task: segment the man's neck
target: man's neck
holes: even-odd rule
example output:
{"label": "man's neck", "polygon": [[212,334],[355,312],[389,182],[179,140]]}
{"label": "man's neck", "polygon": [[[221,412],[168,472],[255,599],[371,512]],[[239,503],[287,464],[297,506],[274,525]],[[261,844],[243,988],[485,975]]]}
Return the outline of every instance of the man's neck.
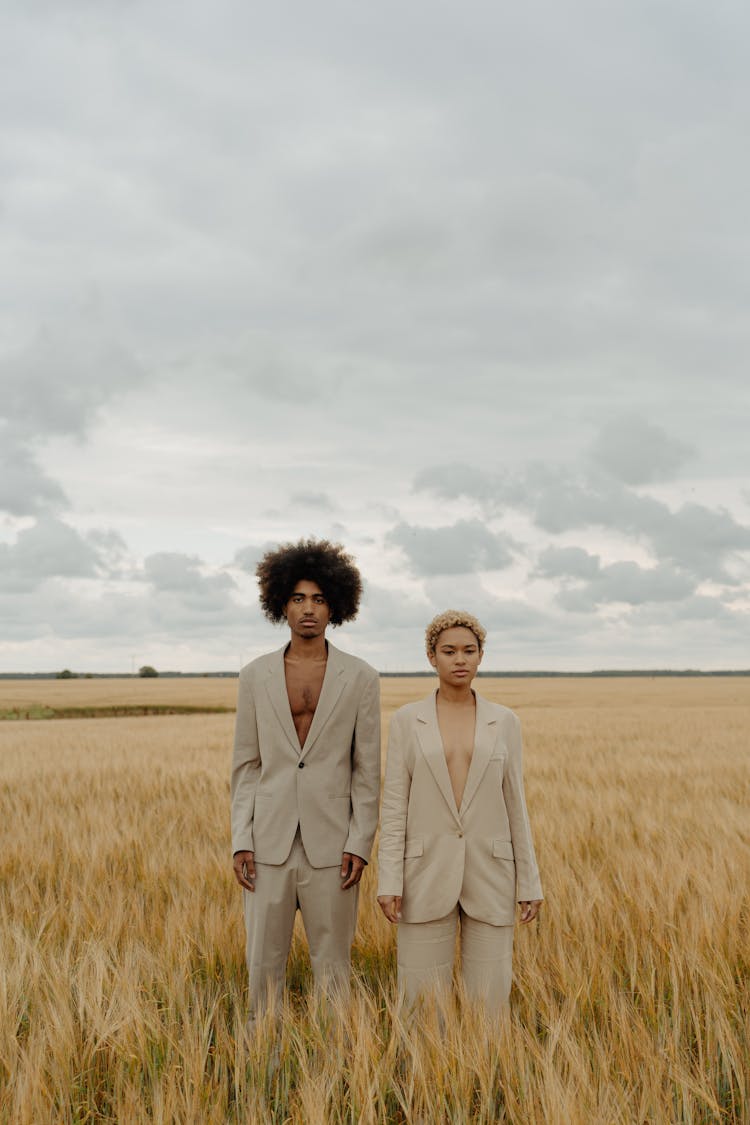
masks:
{"label": "man's neck", "polygon": [[328,654],[328,645],[324,635],[308,639],[292,634],[289,644],[284,653],[285,659],[291,659],[295,661],[315,662],[317,663],[326,661]]}

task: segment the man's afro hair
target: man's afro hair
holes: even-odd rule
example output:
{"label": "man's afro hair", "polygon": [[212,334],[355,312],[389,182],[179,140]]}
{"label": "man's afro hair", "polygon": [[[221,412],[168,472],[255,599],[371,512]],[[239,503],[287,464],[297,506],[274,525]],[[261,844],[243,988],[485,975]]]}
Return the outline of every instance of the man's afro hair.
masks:
{"label": "man's afro hair", "polygon": [[351,556],[346,553],[341,545],[324,540],[303,539],[295,543],[284,544],[266,553],[257,566],[256,573],[259,582],[261,606],[266,617],[274,623],[284,621],[284,610],[298,582],[304,580],[315,582],[320,588],[328,604],[331,624],[335,626],[356,617],[362,590],[361,576]]}

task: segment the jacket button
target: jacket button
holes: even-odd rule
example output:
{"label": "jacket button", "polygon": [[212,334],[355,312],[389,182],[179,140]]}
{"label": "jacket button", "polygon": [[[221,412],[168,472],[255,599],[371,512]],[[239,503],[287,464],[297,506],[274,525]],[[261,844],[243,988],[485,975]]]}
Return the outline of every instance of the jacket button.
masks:
{"label": "jacket button", "polygon": [[305,764],[304,762],[300,762],[298,766],[299,769],[303,769]]}
{"label": "jacket button", "polygon": [[460,838],[458,839],[463,838],[463,833],[461,832],[457,832],[457,837]]}

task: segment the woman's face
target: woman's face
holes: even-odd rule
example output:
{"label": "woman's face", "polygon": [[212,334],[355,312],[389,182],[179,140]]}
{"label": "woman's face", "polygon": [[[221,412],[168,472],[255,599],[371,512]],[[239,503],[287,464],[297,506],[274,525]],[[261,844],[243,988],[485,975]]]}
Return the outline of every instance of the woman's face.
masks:
{"label": "woman's face", "polygon": [[475,676],[482,657],[477,638],[471,630],[463,626],[456,626],[445,630],[439,635],[434,652],[429,658],[431,663],[436,670],[442,683],[457,687],[470,684]]}

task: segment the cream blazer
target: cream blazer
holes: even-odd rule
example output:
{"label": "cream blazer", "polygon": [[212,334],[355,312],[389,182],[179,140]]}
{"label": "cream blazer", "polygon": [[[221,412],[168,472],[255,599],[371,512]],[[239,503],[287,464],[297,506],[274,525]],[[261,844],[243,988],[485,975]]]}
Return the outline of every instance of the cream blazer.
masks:
{"label": "cream blazer", "polygon": [[232,851],[253,850],[257,862],[279,865],[288,858],[298,825],[309,862],[316,868],[338,865],[345,850],[368,860],[377,823],[380,778],[379,674],[365,662],[339,650],[329,643],[327,664],[319,701],[304,746],[300,747],[288,700],[284,670],[285,646],[246,665],[240,673],[231,781]]}
{"label": "cream blazer", "polygon": [[470,917],[495,925],[513,925],[516,902],[543,898],[523,789],[520,721],[513,711],[476,696],[476,724],[474,749],[460,809],[456,807],[438,724],[435,692],[424,700],[400,708],[391,721],[382,806],[379,852],[379,895],[402,895],[402,921],[425,922],[446,916],[458,902]]}

